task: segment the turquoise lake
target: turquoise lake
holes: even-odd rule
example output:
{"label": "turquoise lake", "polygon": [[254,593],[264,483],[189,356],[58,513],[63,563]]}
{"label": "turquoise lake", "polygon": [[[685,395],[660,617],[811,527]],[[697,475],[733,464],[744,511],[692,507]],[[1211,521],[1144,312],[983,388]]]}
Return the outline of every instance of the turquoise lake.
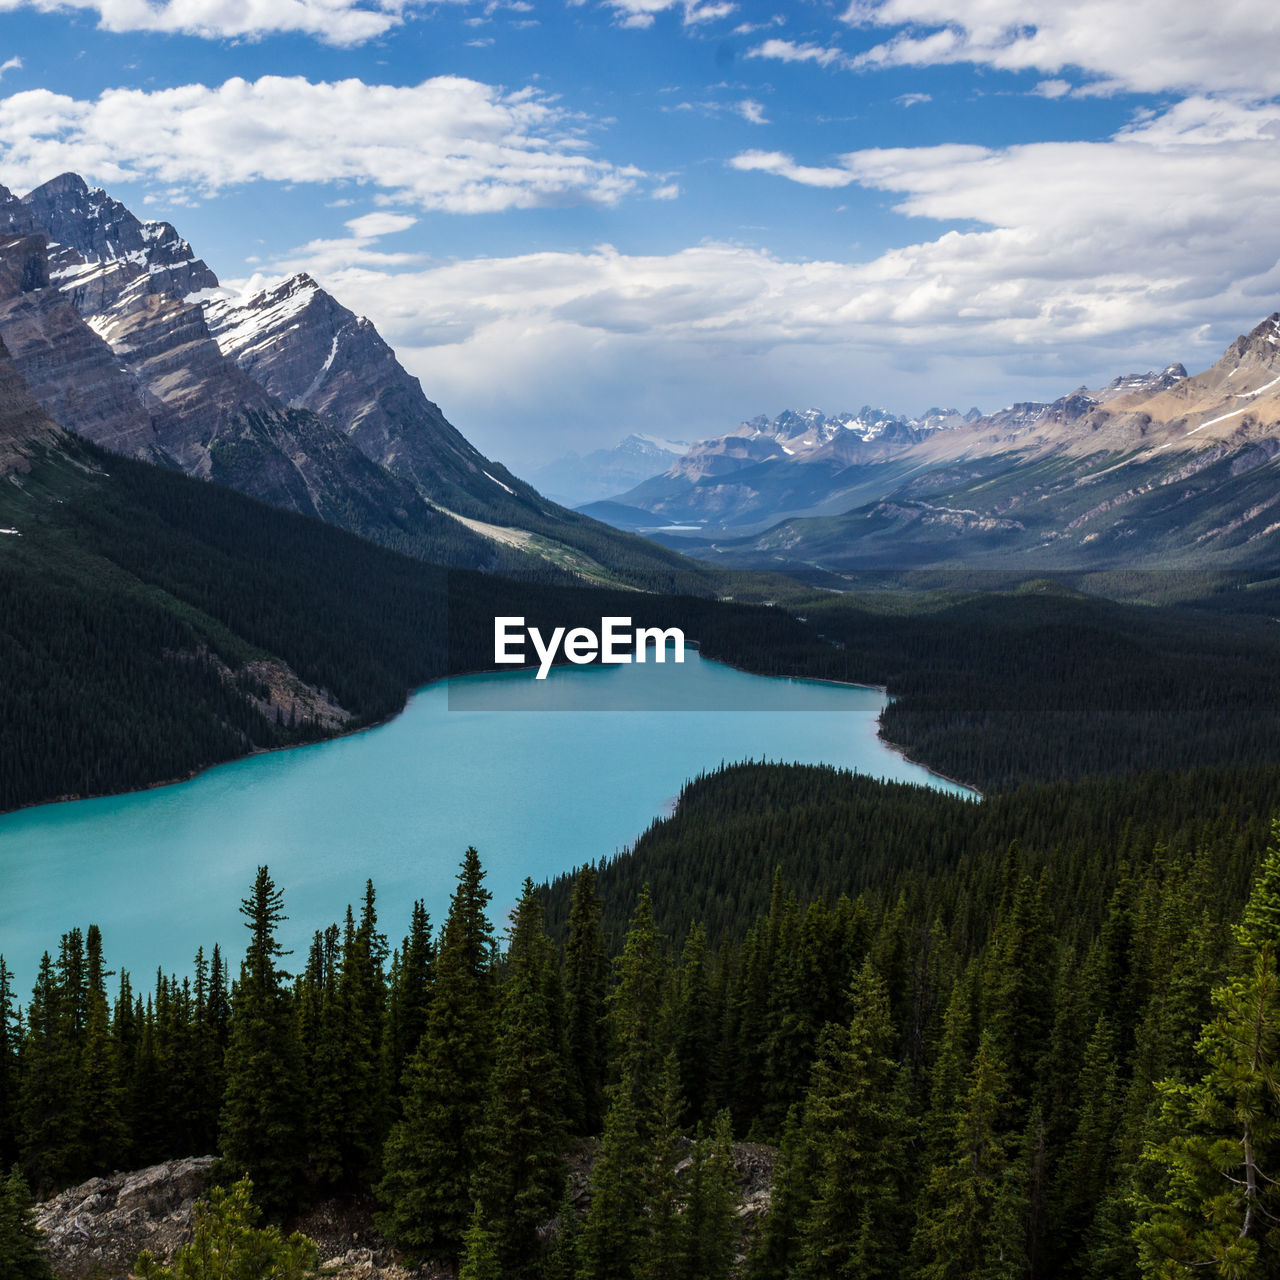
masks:
{"label": "turquoise lake", "polygon": [[558,667],[542,682],[526,671],[464,677],[418,690],[400,717],[366,732],[294,750],[262,754],[215,768],[186,782],[126,795],[42,806],[0,817],[0,947],[24,1001],[43,950],[55,953],[60,935],[73,927],[101,926],[109,968],[128,968],[138,988],[152,985],[156,968],[188,974],[196,947],[221,943],[235,970],[245,943],[238,907],[260,863],[269,864],[290,918],[281,935],[299,967],[312,932],[341,917],[347,903],[358,903],[367,876],[376,884],[380,923],[394,947],[405,934],[413,899],[423,897],[436,927],[443,921],[461,855],[474,843],[487,870],[493,917],[501,926],[526,875],[539,881],[627,847],[671,805],[686,780],[725,763],[749,759],[832,764],[877,777],[924,783],[957,793],[965,790],[905,760],[877,738],[877,719],[886,697],[875,689],[749,675],[691,654],[683,666]]}

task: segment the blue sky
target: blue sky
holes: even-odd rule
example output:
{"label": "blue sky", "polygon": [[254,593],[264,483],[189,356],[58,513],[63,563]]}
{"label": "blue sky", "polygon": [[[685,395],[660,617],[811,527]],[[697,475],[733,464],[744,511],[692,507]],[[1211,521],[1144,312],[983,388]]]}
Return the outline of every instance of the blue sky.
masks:
{"label": "blue sky", "polygon": [[641,431],[688,439],[724,431],[746,416],[813,404],[832,412],[869,402],[908,413],[936,404],[993,408],[1177,359],[1201,368],[1236,334],[1280,306],[1280,64],[1274,59],[1280,16],[1271,0],[1235,0],[1216,7],[1176,0],[869,0],[773,5],[744,0],[508,0],[504,3],[320,0],[0,0],[0,181],[20,192],[68,168],[107,188],[143,216],[171,219],[230,287],[307,269],[350,307],[370,316],[454,422],[484,449],[520,467]]}

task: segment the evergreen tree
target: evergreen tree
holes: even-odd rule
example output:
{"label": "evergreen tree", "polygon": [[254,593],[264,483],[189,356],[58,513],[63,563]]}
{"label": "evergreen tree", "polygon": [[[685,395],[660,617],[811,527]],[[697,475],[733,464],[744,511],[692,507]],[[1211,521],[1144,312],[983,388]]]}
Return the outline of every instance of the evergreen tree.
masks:
{"label": "evergreen tree", "polygon": [[178,1249],[170,1267],[160,1266],[148,1251],[138,1257],[135,1269],[140,1280],[301,1280],[317,1271],[318,1253],[315,1243],[297,1231],[285,1239],[276,1226],[256,1227],[259,1211],[252,1199],[253,1185],[245,1177],[229,1188],[214,1187],[207,1202],[198,1202],[194,1211],[195,1224],[192,1240]]}
{"label": "evergreen tree", "polygon": [[564,1074],[560,1054],[559,977],[555,949],[543,929],[542,902],[531,881],[526,879],[511,929],[498,1017],[497,1044],[482,1137],[484,1157],[477,1179],[486,1227],[493,1239],[506,1276],[532,1275],[538,1252],[538,1230],[552,1218],[563,1191],[565,1176],[563,1153],[566,1135]]}
{"label": "evergreen tree", "polygon": [[295,1204],[299,1193],[307,1116],[303,1107],[302,1064],[295,1012],[286,983],[289,976],[276,962],[287,955],[276,939],[276,929],[285,919],[282,894],[263,865],[258,870],[251,893],[240,906],[251,936],[234,994],[226,1061],[226,1087],[221,1118],[220,1142],[224,1177],[248,1177],[258,1191],[261,1204],[269,1214],[279,1214]]}
{"label": "evergreen tree", "polygon": [[567,1058],[575,1129],[582,1134],[597,1134],[603,1122],[607,1042],[605,1004],[609,966],[601,923],[601,904],[596,892],[596,869],[588,863],[579,870],[574,882],[564,957]]}
{"label": "evergreen tree", "polygon": [[681,1220],[683,1275],[689,1280],[727,1280],[734,1260],[737,1232],[736,1202],[737,1198],[731,1125],[727,1111],[722,1111],[716,1118],[712,1132],[705,1137],[700,1131],[695,1142],[689,1173],[685,1212]]}
{"label": "evergreen tree", "polygon": [[499,1258],[494,1235],[487,1227],[484,1221],[480,1204],[477,1202],[463,1242],[463,1251],[457,1280],[502,1280],[510,1273],[504,1270]]}
{"label": "evergreen tree", "polygon": [[22,1035],[12,988],[13,976],[6,966],[3,955],[0,955],[0,1169],[12,1167],[18,1157],[19,1133],[18,1119],[19,1053]]}
{"label": "evergreen tree", "polygon": [[33,1216],[28,1189],[16,1166],[6,1177],[0,1178],[0,1277],[4,1280],[52,1280],[52,1271],[41,1246],[41,1237]]}
{"label": "evergreen tree", "polygon": [[472,1209],[472,1182],[478,1168],[492,1054],[494,985],[492,962],[493,936],[486,910],[490,898],[476,849],[468,848],[442,936],[426,1032],[405,1073],[402,1118],[392,1127],[383,1154],[383,1176],[377,1190],[382,1209],[377,1219],[380,1229],[412,1259],[458,1257]]}
{"label": "evergreen tree", "polygon": [[388,977],[383,1050],[383,1087],[387,1098],[398,1100],[405,1065],[418,1047],[426,1028],[433,977],[435,953],[429,916],[421,900],[416,900],[412,908],[410,930],[401,948],[393,957]]}
{"label": "evergreen tree", "polygon": [[1014,1155],[1007,1126],[1012,1107],[1005,1069],[996,1053],[992,1035],[983,1032],[963,1105],[952,1135],[949,1158],[930,1172],[921,1206],[915,1245],[922,1262],[917,1271],[922,1280],[1017,1280],[1026,1273],[1025,1177]]}
{"label": "evergreen tree", "polygon": [[619,1088],[614,1097],[605,1120],[599,1155],[593,1171],[590,1203],[578,1242],[579,1265],[578,1280],[636,1280],[641,1274],[648,1232],[646,1208],[646,1158],[651,1147],[642,1139],[632,1091]]}
{"label": "evergreen tree", "polygon": [[1275,1275],[1280,1261],[1280,826],[1278,822],[1236,933],[1237,957],[1226,982],[1213,992],[1214,1019],[1205,1027],[1198,1048],[1209,1069],[1196,1084],[1168,1081],[1162,1086],[1161,1139],[1152,1143],[1144,1155],[1163,1172],[1161,1195],[1138,1205],[1144,1217],[1134,1229],[1143,1275],[1165,1278],[1209,1274],[1238,1280]]}
{"label": "evergreen tree", "polygon": [[877,1280],[899,1274],[901,1243],[907,1224],[902,1209],[905,1199],[903,1156],[909,1145],[904,1103],[905,1089],[898,1066],[892,1056],[893,1034],[885,986],[867,960],[856,977],[851,991],[852,1019],[847,1029],[828,1029],[805,1107],[808,1142],[816,1153],[813,1201],[800,1229],[806,1274],[816,1279]]}
{"label": "evergreen tree", "polygon": [[651,898],[647,888],[641,892],[617,967],[617,983],[608,1000],[615,1078],[612,1089],[630,1091],[641,1132],[647,1132],[648,1120],[658,1114],[662,1101],[662,1078],[672,1030],[667,993],[668,962],[662,938],[654,923]]}

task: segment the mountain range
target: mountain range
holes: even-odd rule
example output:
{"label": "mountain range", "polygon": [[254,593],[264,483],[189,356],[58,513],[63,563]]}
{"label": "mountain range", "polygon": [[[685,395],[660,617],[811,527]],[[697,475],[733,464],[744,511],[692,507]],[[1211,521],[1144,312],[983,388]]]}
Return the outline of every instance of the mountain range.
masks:
{"label": "mountain range", "polygon": [[652,476],[658,471],[675,463],[691,446],[685,441],[672,441],[648,434],[631,433],[612,447],[593,450],[585,454],[569,453],[531,470],[527,476],[542,492],[557,501],[576,506],[607,498]]}
{"label": "mountain range", "polygon": [[654,537],[719,564],[784,569],[903,569],[944,566],[1029,570],[1146,567],[1266,567],[1280,551],[1280,493],[1273,464],[1280,451],[1280,312],[1235,340],[1212,367],[1192,377],[1176,362],[1159,371],[1121,376],[1099,389],[1079,388],[1050,403],[1017,403],[991,414],[931,410],[917,420],[869,409],[828,419],[816,410],[755,419],[723,437],[702,442],[662,473],[607,502],[583,508],[634,529],[664,523],[686,526]]}
{"label": "mountain range", "polygon": [[472,446],[428,398],[369,321],[353,314],[307,275],[296,275],[246,298],[221,288],[214,272],[168,222],[143,221],[101,189],[92,189],[76,174],[63,174],[20,198],[0,187],[0,332],[19,374],[55,423],[105,448],[226,485],[277,506],[321,519],[422,559],[503,572],[539,573],[601,582],[688,585],[698,573],[661,547],[623,535],[554,503]]}

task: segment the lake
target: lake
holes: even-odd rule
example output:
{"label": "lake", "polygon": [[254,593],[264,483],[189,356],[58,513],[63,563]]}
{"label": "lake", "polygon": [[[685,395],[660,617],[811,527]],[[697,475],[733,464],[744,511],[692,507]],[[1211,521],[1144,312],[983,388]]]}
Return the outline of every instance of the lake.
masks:
{"label": "lake", "polygon": [[237,911],[259,864],[268,863],[291,918],[280,935],[300,968],[310,936],[359,901],[367,876],[375,881],[381,927],[394,947],[406,933],[412,901],[423,897],[436,928],[443,922],[459,861],[468,844],[476,845],[488,874],[494,921],[503,922],[526,875],[539,881],[629,846],[655,818],[667,814],[684,781],[725,763],[749,759],[838,765],[864,774],[964,791],[896,754],[875,736],[885,695],[876,689],[752,676],[690,653],[684,666],[557,667],[541,682],[525,670],[463,677],[417,691],[400,717],[361,734],[221,765],[189,781],[126,795],[46,805],[0,817],[0,945],[24,1003],[42,951],[55,953],[60,935],[75,926],[100,925],[109,968],[128,968],[140,988],[151,986],[156,968],[188,974],[196,947],[221,942],[235,972],[247,938]]}

